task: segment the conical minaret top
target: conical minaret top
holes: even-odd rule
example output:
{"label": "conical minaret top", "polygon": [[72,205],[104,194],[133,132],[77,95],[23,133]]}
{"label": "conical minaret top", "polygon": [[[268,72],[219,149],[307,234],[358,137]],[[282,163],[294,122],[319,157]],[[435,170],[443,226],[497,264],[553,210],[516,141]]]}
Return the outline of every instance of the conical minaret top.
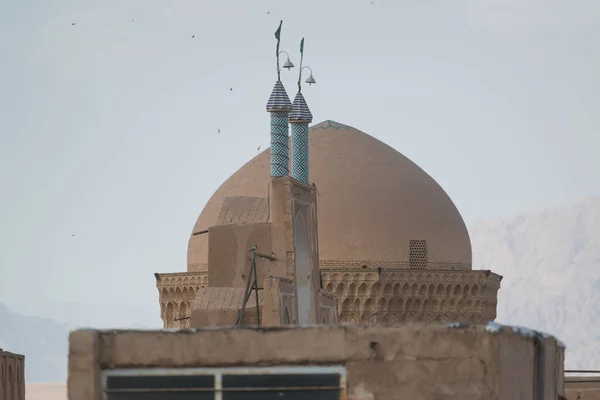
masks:
{"label": "conical minaret top", "polygon": [[291,111],[289,115],[288,119],[290,123],[311,123],[313,118],[312,114],[302,94],[299,90],[291,107]]}
{"label": "conical minaret top", "polygon": [[292,104],[284,87],[281,81],[277,81],[272,91],[266,106],[266,110],[271,113],[276,112],[284,112],[289,113],[292,109]]}
{"label": "conical minaret top", "polygon": [[271,177],[279,177],[289,175],[289,139],[288,114],[292,109],[292,105],[285,89],[280,79],[279,52],[280,37],[282,24],[282,20],[275,34],[277,41],[276,51],[277,69],[277,80],[266,105],[266,109],[271,115],[270,129],[271,141],[270,156],[271,154]]}

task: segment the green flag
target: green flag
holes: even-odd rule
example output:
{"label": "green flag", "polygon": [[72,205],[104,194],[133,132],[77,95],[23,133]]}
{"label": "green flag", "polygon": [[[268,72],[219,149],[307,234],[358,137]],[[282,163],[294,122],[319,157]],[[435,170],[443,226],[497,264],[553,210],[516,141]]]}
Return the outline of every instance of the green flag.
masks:
{"label": "green flag", "polygon": [[275,38],[278,40],[280,40],[280,36],[282,24],[283,21],[281,20],[278,28],[275,33]]}
{"label": "green flag", "polygon": [[302,38],[300,45],[300,53],[303,54],[304,44],[304,38]]}

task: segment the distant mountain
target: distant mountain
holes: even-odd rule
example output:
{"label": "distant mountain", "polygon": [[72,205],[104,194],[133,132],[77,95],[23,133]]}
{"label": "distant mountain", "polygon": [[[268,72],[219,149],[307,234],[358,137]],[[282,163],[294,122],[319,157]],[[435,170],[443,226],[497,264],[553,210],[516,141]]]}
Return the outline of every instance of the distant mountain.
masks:
{"label": "distant mountain", "polygon": [[10,311],[7,307],[0,303],[0,347],[7,351],[26,355],[25,372],[27,382],[66,382],[67,368],[68,342],[68,329],[66,325],[50,319],[21,315]]}
{"label": "distant mountain", "polygon": [[499,293],[498,306],[498,322],[525,326],[545,331],[555,335],[567,345],[566,369],[600,369],[600,197],[594,197],[568,208],[549,210],[543,212],[479,222],[471,226],[470,232],[473,250],[473,266],[478,269],[489,269],[504,276]]}
{"label": "distant mountain", "polygon": [[105,299],[101,302],[94,303],[84,302],[59,302],[47,301],[25,304],[7,304],[13,311],[23,314],[43,316],[58,321],[66,321],[70,330],[91,327],[99,329],[127,328],[134,329],[160,329],[163,325],[160,316],[160,308],[157,297],[148,298],[145,304],[136,304],[128,303],[124,305]]}

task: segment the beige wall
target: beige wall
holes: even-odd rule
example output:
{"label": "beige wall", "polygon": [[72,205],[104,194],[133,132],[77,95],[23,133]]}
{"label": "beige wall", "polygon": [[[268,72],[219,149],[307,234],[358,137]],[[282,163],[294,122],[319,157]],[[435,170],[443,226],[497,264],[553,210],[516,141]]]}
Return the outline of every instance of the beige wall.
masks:
{"label": "beige wall", "polygon": [[294,284],[290,279],[275,277],[267,277],[263,283],[264,291],[264,300],[261,319],[261,325],[266,326],[297,324],[297,314],[295,298],[296,293]]}
{"label": "beige wall", "polygon": [[[245,287],[249,270],[251,266],[251,255],[249,250],[256,244],[257,251],[270,256],[272,251],[271,240],[271,229],[269,223],[254,223],[249,224],[226,225],[211,227],[209,231],[209,247],[208,252],[209,256],[208,285],[214,287]],[[257,269],[259,283],[270,274],[270,262],[262,258],[257,257]]]}
{"label": "beige wall", "polygon": [[[349,399],[365,399],[382,400],[402,398],[418,400],[458,399],[465,400],[533,400],[538,382],[533,378],[536,374],[536,351],[534,347],[534,338],[519,334],[507,327],[494,331],[481,326],[451,328],[441,325],[405,325],[382,327],[354,326],[329,326],[298,328],[218,329],[191,331],[75,331],[70,336],[68,391],[71,399],[86,400],[100,400],[101,390],[99,376],[101,369],[159,367],[163,368],[300,365],[339,365],[346,367]],[[546,359],[546,368],[555,371],[563,366],[556,363],[560,358]],[[556,393],[546,392],[544,400],[556,400]],[[554,343],[554,339],[548,339],[542,343]]]}
{"label": "beige wall", "polygon": [[4,351],[0,350],[0,400],[25,400],[25,381],[24,376],[25,356]]}
{"label": "beige wall", "polygon": [[512,335],[499,335],[499,368],[500,366],[499,383],[505,399],[535,399],[535,385],[536,381],[535,366],[535,352],[533,340],[525,340],[519,335],[514,334]]}
{"label": "beige wall", "polygon": [[323,324],[338,324],[338,307],[337,300],[335,295],[325,290],[322,289],[318,291],[318,298],[319,310],[317,320],[318,323]]}
{"label": "beige wall", "polygon": [[568,382],[565,385],[566,389],[565,390],[567,400],[600,400],[600,375],[589,375],[584,377],[580,376],[566,376],[564,380]]}
{"label": "beige wall", "polygon": [[[337,321],[336,302],[332,295],[325,293],[320,294],[321,278],[319,263],[316,212],[316,193],[314,187],[302,184],[289,177],[273,178],[269,200],[260,203],[268,204],[268,213],[272,218],[270,223],[264,222],[220,225],[209,228],[209,262],[206,287],[196,289],[191,313],[187,301],[166,302],[166,312],[162,313],[167,326],[189,327],[198,328],[212,326],[233,326],[239,310],[244,308],[245,290],[250,289],[251,281],[252,254],[248,251],[256,245],[257,281],[262,288],[260,304],[263,325],[296,324],[315,324],[323,322]],[[159,274],[156,279],[161,296],[165,293],[166,279]],[[191,314],[184,324],[176,319],[186,316],[181,314]],[[229,199],[230,203],[236,201],[248,201],[244,198]],[[223,214],[227,215],[229,209],[224,206]],[[327,303],[321,305],[321,298]],[[173,297],[169,289],[168,296]],[[161,305],[165,303],[161,298]],[[326,313],[321,311],[322,306]]]}

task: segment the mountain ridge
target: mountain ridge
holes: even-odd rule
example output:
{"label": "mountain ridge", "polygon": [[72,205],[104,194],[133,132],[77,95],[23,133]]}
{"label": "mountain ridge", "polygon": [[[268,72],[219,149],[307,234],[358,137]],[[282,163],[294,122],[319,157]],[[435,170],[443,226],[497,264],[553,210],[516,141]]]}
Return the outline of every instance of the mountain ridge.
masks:
{"label": "mountain ridge", "polygon": [[7,351],[25,355],[25,382],[66,381],[68,345],[68,331],[67,324],[58,322],[48,318],[17,314],[9,310],[4,304],[0,302],[0,347]]}
{"label": "mountain ridge", "polygon": [[567,345],[566,366],[573,369],[595,369],[600,363],[600,335],[593,333],[600,331],[600,246],[600,197],[594,196],[586,199],[572,206],[545,210],[537,213],[519,214],[508,217],[479,221],[470,227],[473,252],[473,265],[478,269],[489,269],[504,276],[498,296],[497,322],[524,326],[551,333]]}

